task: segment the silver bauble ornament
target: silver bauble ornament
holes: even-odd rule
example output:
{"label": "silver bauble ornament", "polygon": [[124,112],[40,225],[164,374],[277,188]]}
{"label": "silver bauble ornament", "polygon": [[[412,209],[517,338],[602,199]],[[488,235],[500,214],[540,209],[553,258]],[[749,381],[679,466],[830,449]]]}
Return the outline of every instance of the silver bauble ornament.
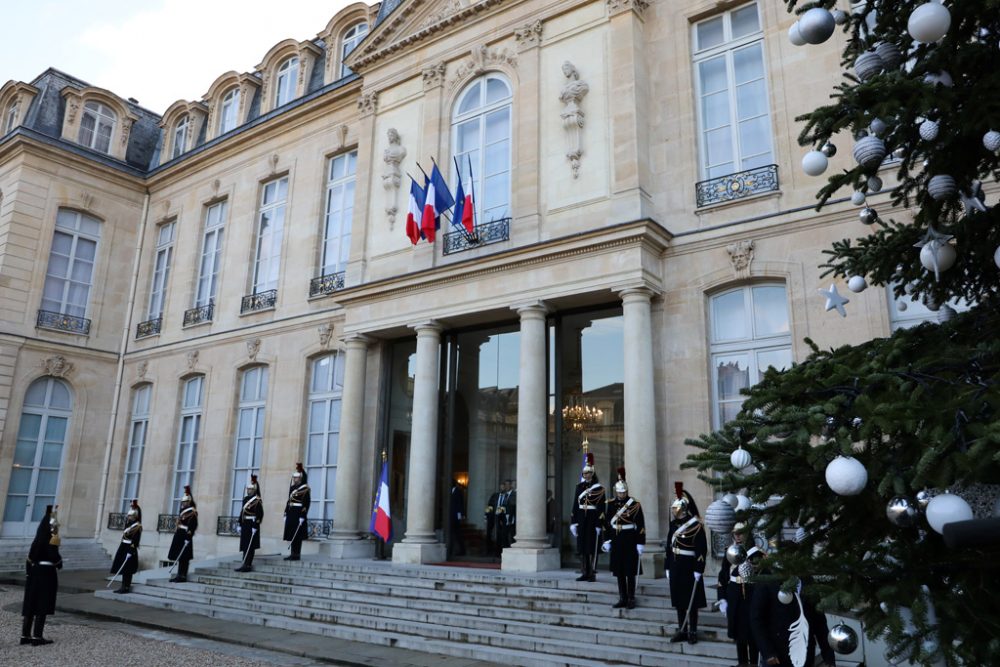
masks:
{"label": "silver bauble ornament", "polygon": [[820,151],[815,150],[806,153],[803,157],[801,162],[804,173],[810,176],[818,176],[823,174],[826,170],[828,166],[828,160],[825,154]]}
{"label": "silver bauble ornament", "polygon": [[918,286],[915,281],[910,281],[904,285],[904,292],[908,295],[913,295],[916,291]]}
{"label": "silver bauble ornament", "polygon": [[842,623],[838,623],[829,629],[828,640],[831,648],[837,653],[844,655],[852,653],[857,650],[859,644],[856,632],[849,626]]}
{"label": "silver bauble ornament", "polygon": [[725,501],[721,499],[717,499],[710,504],[706,509],[705,514],[705,523],[714,533],[731,533],[736,522],[734,508]]}
{"label": "silver bauble ornament", "polygon": [[826,141],[819,150],[828,158],[835,156],[837,152],[836,146],[832,142]]}
{"label": "silver bauble ornament", "polygon": [[940,304],[935,300],[933,296],[929,295],[924,295],[922,302],[927,309],[932,312],[936,312],[940,309]]}
{"label": "silver bauble ornament", "polygon": [[738,470],[748,467],[752,462],[752,457],[749,452],[740,447],[731,453],[730,459],[732,466]]}
{"label": "silver bauble ornament", "polygon": [[930,85],[941,85],[947,88],[953,87],[953,80],[951,76],[948,72],[942,70],[942,71],[935,73],[929,73],[924,76],[924,82]]}
{"label": "silver bauble ornament", "polygon": [[898,311],[900,312],[904,312],[908,309],[908,305],[906,301],[898,301],[896,305]]}
{"label": "silver bauble ornament", "polygon": [[877,213],[874,208],[866,207],[859,214],[860,219],[863,224],[868,225],[874,224],[878,219]]}
{"label": "silver bauble ornament", "polygon": [[745,511],[750,509],[752,504],[749,498],[742,494],[737,494],[737,502],[736,511]]}
{"label": "silver bauble ornament", "polygon": [[865,193],[859,190],[855,190],[852,195],[851,199],[851,203],[857,206],[861,206],[865,204],[866,198]]}
{"label": "silver bauble ornament", "polygon": [[804,541],[808,537],[808,533],[803,527],[799,526],[796,530],[794,540],[796,543],[800,543]]}
{"label": "silver bauble ornament", "polygon": [[888,128],[888,126],[884,121],[879,118],[874,118],[869,125],[869,129],[871,133],[877,136],[880,136],[885,133]]}
{"label": "silver bauble ornament", "polygon": [[994,261],[998,268],[1000,268],[1000,246],[998,246],[994,254]]}
{"label": "silver bauble ornament", "polygon": [[942,533],[944,526],[950,523],[973,519],[973,511],[967,502],[961,496],[946,492],[935,497],[928,503],[925,513],[928,523],[935,532]]}
{"label": "silver bauble ornament", "polygon": [[853,276],[848,279],[847,283],[848,287],[852,292],[859,293],[863,292],[868,286],[864,276]]}
{"label": "silver bauble ornament", "polygon": [[884,142],[876,136],[868,136],[860,139],[856,143],[853,151],[853,155],[856,161],[866,170],[874,170],[880,165],[886,156],[887,152]]}
{"label": "silver bauble ornament", "polygon": [[938,313],[938,323],[944,323],[950,321],[957,315],[957,311],[949,305],[945,304],[941,306],[941,307]]}
{"label": "silver bauble ornament", "polygon": [[957,258],[957,254],[954,246],[946,242],[930,241],[921,248],[919,257],[921,264],[926,270],[937,273],[943,272],[949,270],[954,264]]}
{"label": "silver bauble ornament", "polygon": [[801,34],[800,29],[800,25],[797,20],[789,29],[788,34],[789,42],[796,46],[802,46],[807,43]]}
{"label": "silver bauble ornament", "polygon": [[939,133],[939,124],[936,122],[929,119],[922,121],[918,128],[919,133],[922,139],[926,141],[934,141],[937,137]]}
{"label": "silver bauble ornament", "polygon": [[869,192],[873,193],[877,193],[881,191],[883,186],[882,179],[877,176],[870,176],[867,180],[867,185]]}
{"label": "silver bauble ornament", "polygon": [[904,58],[901,50],[896,44],[889,42],[880,42],[875,47],[875,52],[881,58],[886,69],[891,70],[898,68],[904,62]]}
{"label": "silver bauble ornament", "polygon": [[895,159],[902,160],[906,155],[906,150],[903,146],[892,151],[892,157]]}
{"label": "silver bauble ornament", "polygon": [[862,82],[866,82],[882,72],[884,68],[884,64],[881,58],[873,51],[866,51],[857,57],[854,64],[855,73],[858,79]]}
{"label": "silver bauble ornament", "polygon": [[794,594],[791,592],[780,590],[777,595],[778,601],[784,604],[790,604],[794,599]]}
{"label": "silver bauble ornament", "polygon": [[852,496],[860,494],[864,489],[868,480],[867,470],[861,462],[852,457],[838,456],[827,465],[825,472],[825,478],[828,485],[837,495]]}
{"label": "silver bauble ornament", "polygon": [[992,130],[984,134],[983,141],[983,145],[988,151],[993,152],[1000,150],[1000,132]]}
{"label": "silver bauble ornament", "polygon": [[917,506],[921,511],[925,510],[931,499],[930,493],[926,489],[917,492],[915,496]]}
{"label": "silver bauble ornament", "polygon": [[738,496],[732,493],[728,493],[723,496],[723,500],[729,504],[735,511],[739,504]]}
{"label": "silver bauble ornament", "polygon": [[726,560],[733,565],[738,565],[746,561],[747,557],[747,553],[742,544],[731,544],[726,550]]}
{"label": "silver bauble ornament", "polygon": [[886,515],[889,521],[894,525],[901,528],[907,528],[914,525],[919,515],[919,511],[914,503],[904,496],[896,496],[887,503],[886,510]]}
{"label": "silver bauble ornament", "polygon": [[845,12],[839,9],[831,10],[831,15],[833,16],[835,24],[838,25],[844,25],[849,19],[849,15]]}
{"label": "silver bauble ornament", "polygon": [[833,16],[828,10],[816,7],[808,10],[801,15],[798,20],[799,26],[799,32],[805,41],[811,44],[820,44],[826,41],[833,33],[835,29],[835,21]]}
{"label": "silver bauble ornament", "polygon": [[914,40],[925,43],[936,42],[944,37],[950,27],[951,19],[950,12],[942,5],[935,2],[927,2],[914,10],[909,16],[906,29]]}
{"label": "silver bauble ornament", "polygon": [[949,175],[939,174],[930,178],[927,185],[927,191],[935,200],[940,201],[950,199],[956,196],[958,192],[957,184],[954,178]]}

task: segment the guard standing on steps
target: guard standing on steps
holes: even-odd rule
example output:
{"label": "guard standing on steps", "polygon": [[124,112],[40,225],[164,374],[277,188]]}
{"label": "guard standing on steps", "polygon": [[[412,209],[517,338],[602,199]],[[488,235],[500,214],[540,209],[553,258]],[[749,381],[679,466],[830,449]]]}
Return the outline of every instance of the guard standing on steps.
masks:
{"label": "guard standing on steps", "polygon": [[[736,642],[738,667],[758,667],[758,649],[752,633],[750,618],[750,606],[754,586],[751,582],[755,563],[763,556],[763,552],[755,545],[747,550],[746,560],[738,565],[734,565],[724,558],[718,577],[719,599],[719,609],[727,616],[728,636]],[[733,529],[733,544],[743,545],[745,524],[737,523]]]}
{"label": "guard standing on steps", "polygon": [[120,574],[122,578],[122,583],[115,593],[122,594],[130,592],[133,575],[137,572],[139,556],[138,549],[140,542],[142,530],[141,519],[141,509],[138,504],[137,500],[133,500],[130,508],[126,515],[126,527],[123,531],[122,538],[111,567],[110,572],[116,576]]}
{"label": "guard standing on steps", "polygon": [[251,572],[255,551],[260,548],[260,528],[264,513],[257,476],[252,474],[250,481],[246,487],[239,519],[240,525],[240,551],[243,555],[241,566],[234,571],[240,572]]}
{"label": "guard standing on steps", "polygon": [[484,512],[484,516],[486,525],[486,555],[492,556],[496,555],[497,550],[495,545],[499,542],[496,532],[497,528],[497,509],[500,497],[504,491],[504,483],[501,482],[499,491],[493,493],[489,498]]}
{"label": "guard standing on steps", "polygon": [[668,535],[667,562],[671,600],[677,611],[679,629],[669,641],[676,643],[685,640],[692,644],[697,643],[698,610],[707,606],[702,576],[706,565],[707,541],[694,499],[683,487],[682,482],[675,482],[676,498],[670,507],[674,518],[670,521]]}
{"label": "guard standing on steps", "polygon": [[582,479],[578,484],[575,491],[575,499],[571,516],[570,532],[577,539],[577,552],[581,560],[581,575],[576,581],[595,581],[598,549],[601,543],[600,534],[605,522],[606,506],[605,489],[599,482],[595,471],[593,454],[588,452],[585,456],[585,463],[582,469]]}
{"label": "guard standing on steps", "polygon": [[307,475],[301,463],[297,463],[295,472],[293,473],[285,510],[283,539],[290,542],[290,554],[284,560],[295,561],[300,560],[301,544],[308,534],[307,517],[311,498],[310,491],[307,481]]}
{"label": "guard standing on steps", "polygon": [[640,503],[630,496],[625,478],[625,469],[621,466],[618,470],[618,480],[614,486],[614,498],[608,503],[606,514],[609,518],[605,526],[605,534],[607,538],[603,545],[603,550],[610,553],[610,569],[617,579],[619,592],[619,600],[612,608],[635,608],[636,604],[635,594],[637,577],[641,572],[641,564],[640,557],[643,552],[646,538],[643,513]]}
{"label": "guard standing on steps", "polygon": [[510,483],[508,479],[501,483],[501,490],[497,500],[497,504],[495,508],[496,520],[496,555],[499,556],[503,550],[511,545],[510,532],[508,522],[508,504],[510,493]]}
{"label": "guard standing on steps", "polygon": [[43,637],[46,616],[54,613],[58,586],[57,569],[61,569],[63,565],[59,552],[60,539],[58,531],[58,522],[55,509],[50,504],[38,527],[26,561],[26,578],[22,612],[23,620],[20,644],[45,645],[53,642]]}
{"label": "guard standing on steps", "polygon": [[180,512],[172,541],[168,551],[167,560],[176,561],[178,568],[176,576],[170,579],[170,583],[179,583],[186,582],[190,562],[193,557],[193,538],[198,526],[198,514],[190,487],[186,484],[180,505]]}

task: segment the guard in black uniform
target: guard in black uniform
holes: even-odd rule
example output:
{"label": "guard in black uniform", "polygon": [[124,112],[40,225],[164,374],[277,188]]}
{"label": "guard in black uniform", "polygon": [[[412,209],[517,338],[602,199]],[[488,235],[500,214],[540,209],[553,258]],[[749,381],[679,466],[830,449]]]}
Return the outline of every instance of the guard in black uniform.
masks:
{"label": "guard in black uniform", "polygon": [[[22,612],[23,620],[20,644],[45,645],[53,642],[43,637],[46,616],[54,613],[58,586],[57,570],[62,568],[62,560],[59,553],[60,538],[58,531],[58,521],[53,506],[49,505],[38,527],[26,561],[26,578]],[[35,630],[32,635],[32,624]]]}
{"label": "guard in black uniform", "polygon": [[307,475],[301,463],[297,463],[295,472],[293,473],[285,510],[283,539],[290,542],[290,554],[284,560],[295,561],[300,560],[301,544],[308,534],[307,517],[311,499],[310,490],[307,483]]}
{"label": "guard in black uniform", "polygon": [[[763,556],[763,552],[754,544],[747,551],[747,559],[742,563],[734,565],[724,558],[718,577],[719,597],[719,609],[727,616],[728,636],[736,642],[737,650],[738,667],[758,667],[758,649],[751,630],[750,613],[751,598],[754,586],[751,582],[755,563]],[[733,543],[739,545],[743,544],[743,536],[744,524],[738,522],[733,529]]]}
{"label": "guard in black uniform", "polygon": [[605,532],[607,539],[603,545],[604,552],[610,552],[610,569],[617,579],[619,592],[619,600],[612,608],[636,608],[636,578],[641,572],[640,556],[643,552],[646,538],[643,512],[640,503],[629,495],[624,468],[618,468],[618,480],[614,487],[614,497],[607,505]]}
{"label": "guard in black uniform", "polygon": [[123,531],[122,538],[111,567],[110,572],[116,576],[120,574],[122,578],[121,586],[114,593],[122,594],[130,592],[133,575],[137,572],[139,556],[138,551],[142,532],[141,519],[141,510],[136,500],[132,500],[131,507],[126,515],[126,527]]}
{"label": "guard in black uniform", "polygon": [[571,518],[570,531],[577,541],[577,552],[581,560],[581,575],[576,581],[596,581],[596,573],[598,549],[601,543],[600,534],[604,526],[606,510],[606,493],[604,488],[599,482],[595,471],[593,454],[588,452],[585,458],[585,464],[582,470],[582,480],[576,487]]}
{"label": "guard in black uniform", "polygon": [[497,556],[505,548],[512,546],[508,514],[509,508],[509,500],[511,492],[510,481],[507,480],[502,483],[500,492],[495,509],[496,519],[496,537]]}
{"label": "guard in black uniform", "polygon": [[170,579],[170,583],[186,582],[189,564],[193,556],[193,539],[198,526],[198,515],[190,486],[185,485],[184,492],[180,505],[180,512],[172,541],[168,551],[168,560],[177,562],[178,568],[177,575]]}
{"label": "guard in black uniform", "polygon": [[679,629],[669,641],[676,643],[685,639],[692,644],[697,643],[698,610],[707,606],[702,576],[706,565],[707,543],[704,527],[700,520],[698,510],[693,498],[683,487],[681,482],[675,482],[676,500],[671,504],[672,519],[669,524],[667,556],[671,601],[677,612]]}
{"label": "guard in black uniform", "polygon": [[257,476],[251,474],[251,479],[246,487],[239,519],[240,523],[240,551],[243,555],[241,566],[234,571],[240,572],[251,572],[255,551],[260,548],[260,528],[264,513]]}
{"label": "guard in black uniform", "polygon": [[484,513],[486,528],[486,555],[493,556],[497,554],[497,549],[496,544],[498,540],[495,533],[497,524],[496,520],[497,516],[496,512],[500,497],[504,490],[504,483],[501,481],[500,490],[492,494],[489,498]]}

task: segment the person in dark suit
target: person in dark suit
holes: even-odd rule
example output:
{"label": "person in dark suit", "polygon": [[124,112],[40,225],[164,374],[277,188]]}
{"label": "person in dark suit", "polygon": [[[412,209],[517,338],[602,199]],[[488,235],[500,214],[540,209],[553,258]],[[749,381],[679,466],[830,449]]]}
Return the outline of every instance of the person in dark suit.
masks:
{"label": "person in dark suit", "polygon": [[240,572],[251,572],[255,551],[260,548],[260,527],[264,515],[260,490],[256,475],[251,475],[251,479],[246,487],[239,519],[240,523],[240,552],[244,554],[241,564],[235,571]]}
{"label": "person in dark suit", "polygon": [[498,498],[495,510],[496,515],[497,555],[505,548],[511,546],[512,542],[512,510],[510,506],[510,497],[512,492],[510,480],[505,480],[501,487],[501,492]]}
{"label": "person in dark suit", "polygon": [[168,560],[177,562],[178,568],[177,575],[169,580],[173,583],[186,582],[190,562],[193,557],[193,539],[198,526],[198,515],[190,486],[184,486],[184,493],[180,505],[180,510],[174,535],[168,551]]}
{"label": "person in dark suit", "polygon": [[116,575],[120,574],[122,578],[122,584],[114,592],[120,594],[130,593],[132,578],[138,569],[139,554],[138,550],[142,533],[141,516],[141,509],[138,504],[137,500],[133,500],[130,508],[126,515],[126,526],[122,534],[122,538],[112,563],[110,573]]}
{"label": "person in dark suit", "polygon": [[465,499],[461,485],[454,479],[450,494],[449,518],[450,516],[450,546],[454,546],[451,555],[464,556],[466,552],[465,544],[461,529],[461,523],[465,515]]}
{"label": "person in dark suit", "polygon": [[578,555],[581,561],[581,574],[577,581],[596,581],[596,566],[598,555],[598,549],[601,544],[600,532],[604,527],[606,511],[606,490],[597,478],[593,454],[588,452],[585,456],[585,463],[581,472],[581,479],[576,488],[571,516],[570,533],[576,538]]}
{"label": "person in dark suit", "polygon": [[[718,577],[719,610],[727,616],[728,636],[736,642],[738,667],[758,667],[758,649],[751,630],[750,609],[754,585],[751,580],[755,564],[764,554],[755,544],[747,550],[747,559],[736,566],[724,558]],[[746,526],[738,522],[733,529],[733,544],[742,545],[744,538],[742,532]]]}
{"label": "person in dark suit", "polygon": [[610,553],[610,569],[617,579],[619,592],[619,601],[612,608],[635,608],[636,604],[635,594],[637,577],[640,572],[640,557],[643,552],[646,539],[644,517],[640,503],[630,496],[625,479],[625,470],[622,466],[618,471],[618,481],[614,486],[614,497],[607,505],[605,529],[604,534],[607,538],[603,545],[603,550]]}
{"label": "person in dark suit", "polygon": [[302,541],[307,537],[308,530],[307,523],[307,516],[311,500],[311,495],[307,480],[307,475],[301,463],[297,463],[295,472],[293,473],[285,509],[283,539],[290,542],[290,554],[284,560],[295,561],[300,559]]}
{"label": "person in dark suit", "polygon": [[20,644],[45,645],[53,642],[43,637],[43,632],[47,615],[54,614],[58,585],[57,570],[62,568],[63,564],[59,552],[60,539],[58,531],[59,526],[55,509],[49,505],[37,529],[26,560],[26,578],[22,612],[23,620]]}
{"label": "person in dark suit", "polygon": [[492,494],[489,499],[484,512],[484,516],[486,525],[486,554],[492,556],[497,555],[497,549],[496,545],[499,541],[497,534],[497,509],[500,497],[505,491],[505,482],[501,482],[499,491]]}
{"label": "person in dark suit", "polygon": [[676,497],[671,506],[673,518],[670,522],[667,539],[668,545],[666,556],[669,572],[671,601],[677,612],[679,629],[671,638],[672,644],[687,639],[690,644],[697,643],[698,610],[707,607],[704,585],[702,578],[706,564],[707,544],[704,527],[700,520],[698,510],[693,498],[683,487],[681,482],[675,482]]}

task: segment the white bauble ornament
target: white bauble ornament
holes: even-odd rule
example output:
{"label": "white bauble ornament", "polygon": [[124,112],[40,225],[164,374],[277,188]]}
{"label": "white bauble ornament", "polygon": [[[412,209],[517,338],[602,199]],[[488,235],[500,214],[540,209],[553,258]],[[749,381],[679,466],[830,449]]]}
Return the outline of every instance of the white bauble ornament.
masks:
{"label": "white bauble ornament", "polygon": [[853,205],[860,206],[864,205],[866,201],[866,197],[864,192],[857,190],[852,193],[851,201]]}
{"label": "white bauble ornament", "polygon": [[705,515],[705,523],[713,532],[720,533],[728,533],[732,531],[736,521],[734,508],[722,498],[714,501],[706,508]]}
{"label": "white bauble ornament", "polygon": [[879,118],[874,118],[869,125],[869,129],[871,133],[877,136],[881,136],[888,129],[888,125],[884,121]]}
{"label": "white bauble ornament", "polygon": [[788,34],[789,41],[796,46],[801,46],[807,43],[800,31],[800,25],[797,20],[789,29]]}
{"label": "white bauble ornament", "polygon": [[824,173],[828,166],[828,159],[821,151],[815,150],[805,154],[802,159],[802,167],[804,172],[810,176],[818,176]]}
{"label": "white bauble ornament", "polygon": [[907,29],[910,35],[917,41],[927,43],[935,42],[943,38],[950,26],[951,20],[950,12],[942,5],[935,2],[929,2],[918,7],[910,14],[907,24]]}
{"label": "white bauble ornament", "polygon": [[934,176],[929,179],[927,187],[928,193],[936,200],[941,201],[955,197],[958,192],[956,181],[952,176],[940,174]]}
{"label": "white bauble ornament", "polygon": [[784,590],[780,590],[777,595],[778,600],[783,604],[790,604],[794,599],[793,593]]}
{"label": "white bauble ornament", "polygon": [[735,510],[738,506],[738,496],[732,493],[728,493],[723,496],[723,500],[729,504]]}
{"label": "white bauble ornament", "polygon": [[933,312],[937,312],[940,308],[940,304],[930,295],[924,295],[922,301],[924,305],[929,311]]}
{"label": "white bauble ornament", "polygon": [[749,498],[745,495],[739,494],[737,497],[737,504],[736,511],[745,511],[751,509],[751,502]]}
{"label": "white bauble ornament", "polygon": [[937,273],[949,270],[955,263],[957,256],[954,246],[946,242],[930,241],[920,249],[920,261],[922,266],[927,270]]}
{"label": "white bauble ornament", "polygon": [[855,73],[858,79],[862,82],[866,82],[884,70],[884,64],[881,58],[873,51],[866,51],[857,57],[854,64]]}
{"label": "white bauble ornament", "polygon": [[882,179],[877,176],[872,176],[867,179],[867,185],[869,192],[876,193],[881,192],[883,185]]}
{"label": "white bauble ornament", "polygon": [[924,82],[930,85],[941,85],[948,88],[953,87],[953,81],[951,75],[947,72],[943,70],[935,74],[929,73],[924,76]]}
{"label": "white bauble ornament", "polygon": [[906,301],[898,301],[896,305],[898,311],[900,312],[904,312],[908,309],[908,305]]}
{"label": "white bauble ornament", "polygon": [[833,16],[835,24],[838,25],[844,25],[849,19],[849,15],[845,12],[836,8],[835,10],[831,11],[831,15]]}
{"label": "white bauble ornament", "polygon": [[738,449],[733,451],[730,458],[732,466],[738,470],[750,466],[752,462],[752,458],[749,452],[740,447]]}
{"label": "white bauble ornament", "polygon": [[889,42],[880,42],[875,47],[875,52],[881,58],[886,69],[891,70],[898,68],[905,60],[901,51],[896,44]]}
{"label": "white bauble ornament", "polygon": [[848,287],[852,292],[859,293],[863,292],[868,286],[864,276],[853,276],[848,279]]}
{"label": "white bauble ornament", "polygon": [[828,641],[831,648],[837,653],[844,655],[852,653],[857,650],[859,644],[857,633],[849,626],[843,623],[839,623],[830,628],[828,635]]}
{"label": "white bauble ornament", "polygon": [[809,10],[803,13],[798,20],[799,28],[799,33],[804,40],[811,44],[820,44],[826,41],[833,33],[835,29],[835,21],[833,16],[828,10],[818,7]]}
{"label": "white bauble ornament", "polygon": [[881,164],[887,153],[885,145],[883,141],[877,137],[873,136],[867,136],[858,140],[853,151],[853,155],[856,161],[866,170],[872,170],[876,168]]}
{"label": "white bauble ornament", "polygon": [[988,151],[995,152],[1000,150],[1000,132],[992,130],[985,133],[983,140],[983,145]]}
{"label": "white bauble ornament", "polygon": [[917,288],[917,283],[914,281],[910,281],[904,285],[904,292],[908,295],[913,295]]}
{"label": "white bauble ornament", "polygon": [[825,473],[825,478],[828,485],[837,495],[848,496],[854,496],[862,492],[867,483],[868,477],[867,470],[861,462],[852,457],[838,456],[827,465]]}
{"label": "white bauble ornament", "polygon": [[943,323],[947,322],[951,320],[957,315],[957,310],[946,304],[942,305],[938,312],[938,322]]}
{"label": "white bauble ornament", "polygon": [[973,519],[973,511],[967,502],[958,495],[947,492],[933,497],[928,504],[925,512],[928,523],[935,532],[942,533],[944,526],[953,522]]}
{"label": "white bauble ornament", "polygon": [[1000,246],[998,246],[994,254],[994,261],[998,268],[1000,268]]}
{"label": "white bauble ornament", "polygon": [[921,138],[926,141],[934,141],[938,136],[940,127],[937,122],[930,120],[925,120],[919,125],[918,130]]}

